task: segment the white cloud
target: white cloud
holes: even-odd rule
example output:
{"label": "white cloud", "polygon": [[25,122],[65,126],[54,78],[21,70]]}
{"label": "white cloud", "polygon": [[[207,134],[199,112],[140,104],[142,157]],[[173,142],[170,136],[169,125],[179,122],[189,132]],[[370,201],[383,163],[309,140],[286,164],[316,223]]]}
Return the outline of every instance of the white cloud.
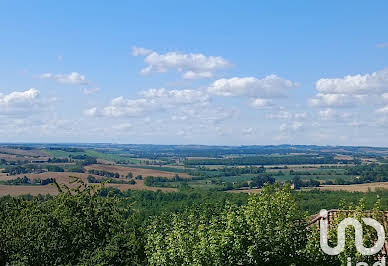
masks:
{"label": "white cloud", "polygon": [[135,56],[146,56],[152,53],[153,52],[152,50],[140,47],[134,47],[136,46],[132,47],[132,55]]}
{"label": "white cloud", "polygon": [[132,129],[133,125],[132,127],[132,124],[128,123],[120,123],[122,124],[117,124],[113,125],[113,127],[112,128],[116,130],[123,131],[127,131],[131,129]]}
{"label": "white cloud", "polygon": [[287,111],[281,110],[282,111],[271,112],[273,113],[268,113],[266,116],[267,119],[276,119],[285,120],[298,119],[302,120],[307,118],[308,116],[307,112],[293,113]]}
{"label": "white cloud", "polygon": [[337,115],[337,112],[334,110],[330,108],[327,109],[319,111],[319,115],[321,119],[325,120],[329,120],[333,118]]}
{"label": "white cloud", "polygon": [[208,71],[209,72],[201,72],[187,71],[183,76],[184,79],[194,79],[207,78],[211,78],[213,75],[213,73]]}
{"label": "white cloud", "polygon": [[318,113],[318,115],[321,120],[328,121],[336,122],[349,125],[351,126],[364,124],[364,122],[358,120],[357,116],[354,113],[344,112],[331,108],[326,108],[328,109],[320,110]]}
{"label": "white cloud", "polygon": [[290,131],[295,132],[300,130],[305,125],[302,122],[298,121],[294,121],[290,123],[284,123],[280,125],[279,130],[284,133],[285,132]]}
{"label": "white cloud", "polygon": [[45,108],[48,103],[39,99],[40,92],[36,88],[31,88],[31,89],[24,91],[19,92],[15,91],[8,94],[0,94],[0,114],[11,115],[28,115],[34,113],[31,111],[36,111],[36,110]]}
{"label": "white cloud", "polygon": [[88,116],[96,116],[97,114],[97,109],[96,107],[92,107],[94,108],[86,109],[84,112],[84,114]]}
{"label": "white cloud", "polygon": [[[121,96],[112,100],[110,105],[104,108],[103,107],[102,115],[107,116],[115,117],[128,116],[138,116],[146,112],[147,111],[151,111],[150,109],[154,107],[152,102],[149,102],[145,99],[138,99],[134,100],[130,99],[126,99],[122,96]],[[96,113],[94,114],[97,114],[97,110]]]}
{"label": "white cloud", "polygon": [[281,119],[288,120],[293,118],[293,114],[287,111],[277,111],[279,112],[270,113],[266,115],[266,118],[269,119]]}
{"label": "white cloud", "polygon": [[56,101],[56,98],[40,98],[40,91],[34,88],[32,88],[25,91],[15,91],[8,94],[4,94],[0,93],[0,115],[12,117],[17,116],[29,116],[40,112],[49,108],[54,101]]}
{"label": "white cloud", "polygon": [[141,70],[142,75],[154,72],[167,72],[170,70],[175,70],[183,73],[183,78],[188,79],[208,78],[213,76],[215,71],[229,67],[231,64],[225,59],[219,56],[206,56],[202,54],[196,54],[190,53],[186,54],[181,52],[169,52],[164,54],[160,54],[154,51],[148,49],[137,47],[132,47],[132,55],[137,56],[145,56],[144,62],[149,66]]}
{"label": "white cloud", "polygon": [[237,116],[240,112],[236,108],[226,109],[222,107],[218,107],[210,106],[206,107],[198,106],[183,106],[180,111],[180,115],[184,115],[188,118],[185,120],[194,121],[196,120],[212,124],[216,124],[226,120]]}
{"label": "white cloud", "polygon": [[84,88],[83,91],[84,94],[87,95],[91,95],[96,93],[100,91],[100,88]]}
{"label": "white cloud", "polygon": [[37,89],[33,88],[30,89],[22,92],[18,92],[16,91],[9,94],[3,95],[5,94],[0,94],[0,106],[3,107],[12,107],[13,105],[26,104],[30,104],[34,102],[36,100],[40,93]]}
{"label": "white cloud", "polygon": [[43,79],[51,79],[56,81],[60,83],[66,84],[81,85],[87,85],[90,83],[89,82],[84,75],[82,75],[77,72],[72,72],[69,74],[61,74],[45,73],[40,75],[40,78]]}
{"label": "white cloud", "polygon": [[368,94],[372,94],[381,93],[388,90],[388,68],[383,70],[363,75],[360,74],[356,75],[349,75],[342,78],[329,78],[321,79],[316,82],[316,88],[318,92],[328,94],[344,94],[351,95]]}
{"label": "white cloud", "polygon": [[317,93],[315,97],[309,100],[310,106],[327,107],[353,107],[362,104],[380,104],[388,99],[388,68],[368,74],[348,75],[342,78],[331,78],[319,79],[316,83],[316,87]]}
{"label": "white cloud", "polygon": [[272,74],[262,79],[258,79],[254,77],[236,77],[228,79],[220,79],[213,82],[208,88],[208,92],[213,95],[229,97],[238,96],[248,97],[267,98],[283,97],[286,96],[289,89],[298,86],[298,83],[278,77],[277,75]]}
{"label": "white cloud", "polygon": [[120,117],[124,116],[133,117],[151,113],[160,110],[166,110],[176,108],[183,106],[197,105],[198,106],[206,106],[209,100],[209,96],[201,91],[195,90],[167,90],[163,88],[159,89],[149,89],[140,93],[141,98],[135,99],[127,99],[122,96],[113,99],[110,104],[101,110],[94,108],[85,111],[85,115],[96,116],[101,115],[111,117]]}
{"label": "white cloud", "polygon": [[366,100],[367,95],[359,95],[337,94],[330,94],[318,93],[315,97],[315,98],[310,99],[309,102],[310,106],[317,107],[344,107],[362,103]]}
{"label": "white cloud", "polygon": [[139,94],[150,101],[155,101],[159,104],[166,106],[166,105],[187,104],[206,104],[209,100],[209,96],[206,94],[198,90],[191,90],[187,89],[183,90],[167,90],[163,88],[159,89],[150,89],[142,92]]}
{"label": "white cloud", "polygon": [[257,98],[253,100],[250,105],[254,108],[259,109],[268,107],[273,106],[273,105],[272,101],[271,101],[267,99],[259,98]]}

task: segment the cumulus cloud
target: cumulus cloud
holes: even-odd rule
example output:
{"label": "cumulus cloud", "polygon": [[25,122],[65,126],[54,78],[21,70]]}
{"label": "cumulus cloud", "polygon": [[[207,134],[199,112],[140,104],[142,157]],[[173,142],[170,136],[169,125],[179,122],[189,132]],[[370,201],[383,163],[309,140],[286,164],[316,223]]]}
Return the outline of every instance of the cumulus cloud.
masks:
{"label": "cumulus cloud", "polygon": [[231,64],[225,59],[219,56],[208,56],[201,54],[196,54],[190,53],[186,54],[181,52],[169,52],[164,54],[160,54],[151,50],[139,47],[132,47],[132,56],[145,56],[144,61],[148,66],[141,70],[142,75],[154,72],[166,72],[173,70],[183,73],[181,77],[188,79],[209,78],[213,76],[215,71],[229,67]]}
{"label": "cumulus cloud", "polygon": [[283,97],[287,95],[288,90],[294,87],[298,86],[298,83],[278,77],[279,76],[273,74],[260,79],[253,77],[235,77],[227,79],[223,78],[215,81],[208,87],[208,92],[213,95],[229,97],[237,96],[246,97],[268,98]]}
{"label": "cumulus cloud", "polygon": [[94,107],[85,111],[85,114],[91,116],[97,116],[99,115],[111,117],[119,117],[126,116],[130,117],[143,115],[159,110],[166,110],[182,106],[197,105],[203,106],[207,105],[209,99],[208,95],[200,91],[194,90],[167,90],[163,88],[159,89],[149,89],[140,93],[141,98],[133,99],[128,99],[122,96],[113,99],[110,104],[101,110]]}
{"label": "cumulus cloud", "polygon": [[158,102],[158,103],[163,105],[188,104],[206,104],[209,100],[209,96],[206,94],[198,90],[192,90],[188,89],[180,90],[167,90],[163,88],[159,89],[151,89],[141,92],[140,95],[147,99],[151,101],[153,100]]}
{"label": "cumulus cloud", "polygon": [[37,107],[39,102],[38,98],[40,93],[36,88],[32,88],[25,91],[18,92],[20,91],[15,91],[8,94],[0,94],[0,114],[10,114],[12,115],[22,113],[26,113],[31,110],[32,107]]}
{"label": "cumulus cloud", "polygon": [[327,78],[321,79],[316,82],[316,88],[318,92],[328,94],[345,94],[350,95],[371,94],[382,93],[388,90],[388,68],[383,70],[363,75],[360,74],[356,75],[348,75],[342,78]]}
{"label": "cumulus cloud", "polygon": [[387,98],[388,86],[388,68],[368,74],[348,75],[342,78],[324,78],[317,81],[315,86],[317,93],[314,98],[309,99],[310,106],[321,107],[350,107],[362,104],[379,104]]}
{"label": "cumulus cloud", "polygon": [[250,105],[254,108],[259,109],[268,107],[273,106],[273,105],[272,101],[271,101],[267,99],[259,98],[257,98],[253,100],[252,101]]}
{"label": "cumulus cloud", "polygon": [[[133,100],[131,99],[127,99],[122,96],[115,98],[111,101],[109,106],[103,108],[102,115],[107,116],[114,117],[129,116],[138,116],[145,113],[147,111],[151,111],[154,106],[153,102],[149,102],[145,99],[137,99]],[[94,115],[98,114],[97,109]]]}
{"label": "cumulus cloud", "polygon": [[47,99],[40,99],[40,91],[34,88],[32,88],[25,91],[15,91],[8,94],[4,94],[0,93],[0,114],[5,115],[30,115],[37,111],[40,111],[50,106],[51,103],[56,100],[55,98]]}
{"label": "cumulus cloud", "polygon": [[60,83],[66,84],[79,85],[88,85],[89,83],[85,76],[77,72],[72,72],[68,74],[61,74],[45,73],[40,75],[40,78],[43,79],[51,79],[56,81]]}
{"label": "cumulus cloud", "polygon": [[310,99],[309,102],[310,106],[317,107],[344,107],[362,103],[366,100],[367,95],[360,95],[338,94],[332,94],[318,93],[315,97],[315,98]]}
{"label": "cumulus cloud", "polygon": [[181,116],[185,116],[188,118],[185,120],[195,121],[195,120],[212,124],[217,124],[229,119],[237,117],[239,113],[239,110],[235,108],[227,109],[223,107],[208,106],[204,107],[198,106],[184,106],[179,111]]}
{"label": "cumulus cloud", "polygon": [[5,107],[9,107],[15,105],[26,104],[30,104],[34,102],[36,100],[40,93],[37,89],[33,88],[30,89],[22,92],[15,91],[5,95],[4,94],[0,94],[0,106]]}

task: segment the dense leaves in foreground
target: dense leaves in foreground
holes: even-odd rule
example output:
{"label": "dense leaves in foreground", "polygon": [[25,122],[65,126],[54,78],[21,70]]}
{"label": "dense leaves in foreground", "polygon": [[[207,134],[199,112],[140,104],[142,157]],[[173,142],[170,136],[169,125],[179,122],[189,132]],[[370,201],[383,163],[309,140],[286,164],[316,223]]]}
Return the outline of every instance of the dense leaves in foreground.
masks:
{"label": "dense leaves in foreground", "polygon": [[[217,192],[202,195],[195,192],[175,193],[130,192],[122,193],[80,183],[79,188],[63,190],[58,196],[29,198],[2,198],[0,202],[0,265],[19,265],[276,265],[346,265],[346,257],[353,257],[353,262],[366,260],[356,252],[352,241],[343,254],[334,257],[323,254],[319,247],[319,235],[316,229],[306,226],[310,218],[297,203],[300,198],[287,187],[265,185],[260,194],[248,196]],[[360,218],[365,207],[363,203],[355,207],[346,206],[352,216]],[[336,241],[336,221],[331,228],[329,238],[331,245]],[[374,233],[366,231],[370,245],[374,240]],[[346,237],[351,241],[353,232],[349,230]],[[167,202],[175,202],[174,206]],[[378,205],[374,213],[378,213]],[[144,210],[154,210],[145,213]]]}
{"label": "dense leaves in foreground", "polygon": [[10,199],[0,205],[0,264],[21,265],[74,265],[78,264],[87,265],[141,265],[145,260],[140,225],[134,213],[129,209],[119,208],[118,199],[114,197],[101,197],[93,187],[82,185],[77,190],[69,190],[46,200],[32,199],[34,200]]}

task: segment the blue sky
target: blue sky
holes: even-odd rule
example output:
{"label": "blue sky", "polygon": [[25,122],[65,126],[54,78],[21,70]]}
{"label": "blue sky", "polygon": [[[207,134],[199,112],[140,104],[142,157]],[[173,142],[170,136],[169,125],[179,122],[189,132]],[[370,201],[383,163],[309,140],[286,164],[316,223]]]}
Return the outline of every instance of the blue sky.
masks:
{"label": "blue sky", "polygon": [[386,135],[388,125],[388,1],[126,1],[0,1],[0,129],[1,141],[19,142],[96,142],[182,144],[278,144],[363,145],[388,146]]}

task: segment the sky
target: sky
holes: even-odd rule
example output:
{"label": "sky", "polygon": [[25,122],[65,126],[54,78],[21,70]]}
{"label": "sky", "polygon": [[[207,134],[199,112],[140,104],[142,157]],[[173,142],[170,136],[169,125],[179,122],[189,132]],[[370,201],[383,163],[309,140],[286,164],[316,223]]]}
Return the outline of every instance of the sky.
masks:
{"label": "sky", "polygon": [[210,1],[97,1],[34,1],[2,0],[0,4],[0,142],[77,142],[238,145],[294,144],[388,146],[388,1]]}

